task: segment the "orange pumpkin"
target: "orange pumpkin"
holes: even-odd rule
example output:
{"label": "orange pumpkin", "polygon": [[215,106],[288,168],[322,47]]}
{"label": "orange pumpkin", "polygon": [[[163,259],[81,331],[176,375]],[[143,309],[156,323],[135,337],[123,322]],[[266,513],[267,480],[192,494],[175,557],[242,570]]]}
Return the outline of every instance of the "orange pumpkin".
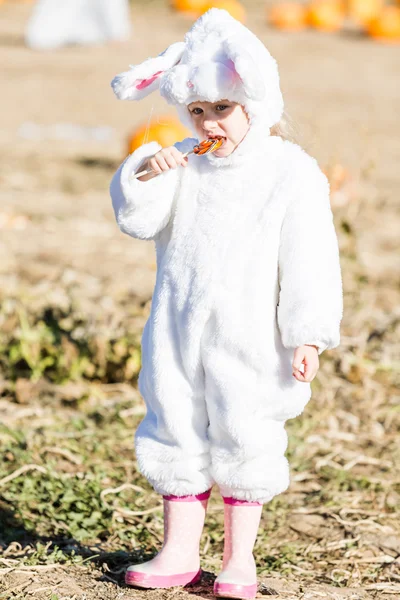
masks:
{"label": "orange pumpkin", "polygon": [[345,184],[349,181],[350,177],[350,173],[348,169],[339,163],[330,164],[322,169],[328,179],[330,186],[330,191],[335,192],[343,188]]}
{"label": "orange pumpkin", "polygon": [[205,12],[210,9],[213,8],[223,9],[230,13],[230,15],[239,21],[243,23],[246,18],[246,13],[245,9],[241,3],[237,0],[216,0],[212,1],[208,0],[204,5],[203,10]]}
{"label": "orange pumpkin", "polygon": [[277,28],[288,31],[297,31],[305,28],[307,24],[307,11],[305,6],[303,5],[292,2],[284,2],[284,3],[276,5],[269,9],[267,16],[270,23]]}
{"label": "orange pumpkin", "polygon": [[400,8],[395,6],[385,6],[376,18],[370,21],[367,27],[368,34],[379,41],[387,43],[400,43]]}
{"label": "orange pumpkin", "polygon": [[172,0],[172,5],[177,11],[181,12],[190,13],[191,16],[198,16],[204,12],[204,7],[206,3],[206,0]]}
{"label": "orange pumpkin", "polygon": [[309,5],[308,10],[308,21],[311,26],[322,31],[329,32],[338,31],[342,26],[345,14],[342,2],[339,0],[312,0]]}
{"label": "orange pumpkin", "polygon": [[153,141],[157,142],[163,147],[172,146],[175,142],[180,141],[187,137],[191,137],[191,133],[173,116],[168,115],[160,116],[152,120],[149,125],[145,123],[138,127],[128,138],[128,146],[127,150],[129,154],[145,143]]}
{"label": "orange pumpkin", "polygon": [[348,0],[348,12],[350,17],[356,22],[361,25],[365,25],[371,20],[377,16],[381,10],[384,4],[384,0]]}
{"label": "orange pumpkin", "polygon": [[343,207],[354,200],[357,196],[358,190],[358,178],[340,163],[334,163],[328,165],[322,169],[328,179],[330,186],[330,200],[332,208],[339,208]]}

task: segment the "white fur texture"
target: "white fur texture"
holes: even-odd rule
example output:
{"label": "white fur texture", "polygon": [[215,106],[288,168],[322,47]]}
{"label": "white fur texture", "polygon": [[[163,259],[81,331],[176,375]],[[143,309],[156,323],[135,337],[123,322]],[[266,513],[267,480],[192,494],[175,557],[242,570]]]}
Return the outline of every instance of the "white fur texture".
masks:
{"label": "white fur texture", "polygon": [[[283,110],[283,101],[279,84],[279,76],[276,62],[259,39],[243,25],[233,18],[227,11],[213,8],[200,17],[185,36],[185,42],[173,44],[159,57],[148,59],[141,64],[133,66],[131,70],[115,77],[111,85],[119,99],[139,100],[158,88],[167,102],[181,108],[196,100],[215,102],[222,99],[228,99],[244,106],[251,120],[262,124],[268,129],[280,120]],[[137,90],[135,86],[138,80],[149,78],[160,70],[164,72],[150,85],[142,90]]]}
{"label": "white fur texture", "polygon": [[287,488],[289,482],[284,421],[301,414],[310,397],[310,385],[294,380],[291,366],[294,348],[304,343],[318,343],[321,349],[337,346],[342,308],[342,295],[337,240],[332,222],[328,185],[316,162],[299,147],[253,126],[236,150],[227,158],[189,156],[189,167],[171,171],[145,183],[128,181],[129,174],[144,157],[154,153],[155,145],[146,145],[133,154],[115,176],[111,189],[117,221],[122,230],[135,237],[156,240],[158,270],[150,317],[142,335],[142,367],[138,384],[147,406],[147,414],[136,432],[136,448],[139,468],[159,493],[181,495],[203,493],[215,480],[225,495],[240,499],[266,501]]}
{"label": "white fur texture", "polygon": [[173,197],[176,189],[177,177],[177,171],[170,170],[162,177],[154,178],[145,183],[129,178],[133,173],[137,172],[139,167],[145,160],[158,152],[162,147],[156,142],[152,142],[142,146],[126,159],[117,172],[112,181],[110,190],[114,209],[120,229],[125,233],[141,239],[153,239],[161,229],[165,227],[170,217]]}
{"label": "white fur texture", "polygon": [[114,92],[119,99],[124,100],[140,100],[159,88],[161,75],[152,83],[143,89],[137,89],[137,85],[159,72],[164,73],[170,69],[180,61],[185,45],[181,41],[173,44],[157,57],[148,59],[141,64],[131,66],[131,69],[114,77],[111,83]]}

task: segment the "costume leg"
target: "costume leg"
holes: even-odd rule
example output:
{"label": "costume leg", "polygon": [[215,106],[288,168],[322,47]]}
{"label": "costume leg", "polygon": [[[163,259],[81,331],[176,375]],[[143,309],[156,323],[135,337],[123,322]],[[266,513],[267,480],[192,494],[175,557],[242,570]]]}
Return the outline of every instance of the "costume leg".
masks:
{"label": "costume leg", "polygon": [[262,510],[262,504],[254,502],[246,502],[224,497],[224,511],[225,533],[223,563],[223,567],[214,584],[214,595],[223,597],[240,598],[255,598],[257,590],[256,568],[253,553]]}
{"label": "costume leg", "polygon": [[[284,454],[287,447],[287,435],[283,422],[266,419],[257,426],[250,426],[248,432],[238,432],[238,428],[230,428],[229,432],[218,427],[212,428],[217,435],[212,438],[211,447],[212,464],[211,473],[218,485],[222,495],[228,497],[232,496],[236,499],[263,503],[268,502],[274,497],[285,491],[289,485],[289,467],[288,462]],[[251,439],[251,434],[258,436],[258,443]]]}
{"label": "costume leg", "polygon": [[149,481],[157,492],[163,495],[173,494],[179,496],[198,494],[212,488],[213,482],[210,472],[210,452],[207,431],[209,422],[204,393],[204,372],[200,358],[199,341],[203,326],[201,318],[194,320],[191,327],[185,327],[179,324],[181,318],[168,295],[168,290],[162,296],[164,304],[157,306],[157,295],[154,300],[155,316],[146,323],[142,339],[142,368],[139,378],[139,389],[146,403],[147,413],[137,430],[135,437],[135,445],[139,470]]}
{"label": "costume leg", "polygon": [[160,552],[151,560],[142,564],[130,566],[127,571],[125,579],[127,584],[147,588],[165,588],[193,583],[199,580],[201,576],[199,553],[199,545],[210,491],[196,496],[177,497],[173,496],[164,496],[164,543]]}
{"label": "costume leg", "polygon": [[271,418],[270,403],[265,396],[267,388],[263,374],[253,368],[244,351],[219,346],[216,342],[205,347],[203,357],[205,376],[206,401],[210,424],[208,431],[212,462],[211,473],[223,496],[248,501],[266,502],[287,489],[289,482],[289,468],[285,453],[287,446],[287,436],[283,421]]}

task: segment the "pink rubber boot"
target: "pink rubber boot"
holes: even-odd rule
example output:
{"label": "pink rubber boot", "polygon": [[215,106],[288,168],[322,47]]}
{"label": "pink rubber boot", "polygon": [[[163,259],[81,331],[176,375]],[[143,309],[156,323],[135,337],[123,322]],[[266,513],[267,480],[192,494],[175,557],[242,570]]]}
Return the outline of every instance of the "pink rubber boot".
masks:
{"label": "pink rubber boot", "polygon": [[176,586],[182,586],[199,581],[202,573],[200,567],[199,546],[208,500],[211,490],[195,496],[164,496],[164,542],[161,551],[150,561],[137,565],[130,566],[127,570],[125,578],[126,584],[144,588],[168,588]]}
{"label": "pink rubber boot", "polygon": [[262,509],[262,504],[255,502],[247,502],[224,497],[225,540],[224,545],[223,568],[214,584],[214,596],[221,597],[243,599],[251,599],[255,597],[257,592],[257,586],[256,567],[253,555],[253,550],[257,535]]}

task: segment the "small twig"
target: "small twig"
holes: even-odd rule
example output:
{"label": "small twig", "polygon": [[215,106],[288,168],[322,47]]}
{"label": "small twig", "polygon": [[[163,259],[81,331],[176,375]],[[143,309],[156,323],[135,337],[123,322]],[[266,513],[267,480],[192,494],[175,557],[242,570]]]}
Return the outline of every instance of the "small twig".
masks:
{"label": "small twig", "polygon": [[111,506],[105,502],[104,499],[105,496],[111,494],[116,494],[126,489],[131,489],[138,492],[142,493],[146,490],[138,486],[128,483],[126,483],[116,488],[108,488],[104,490],[100,493],[100,498],[107,506]]}
{"label": "small twig", "polygon": [[119,582],[117,581],[116,580],[112,578],[107,575],[103,574],[102,577],[103,578],[108,580],[115,584],[116,584]]}
{"label": "small twig", "polygon": [[122,410],[119,414],[124,419],[131,416],[139,416],[145,413],[146,410],[144,406],[139,405],[126,409]]}
{"label": "small twig", "polygon": [[364,456],[366,455],[359,455],[354,458],[341,467],[345,471],[352,469],[356,464],[370,465],[383,467],[388,468],[392,468],[392,463],[388,461],[375,459],[375,458]]}
{"label": "small twig", "polygon": [[61,568],[63,565],[55,563],[54,564],[48,565],[43,565],[25,566],[23,565],[17,569],[15,567],[9,570],[15,573],[24,573],[32,571],[44,571],[51,570],[57,568]]}
{"label": "small twig", "polygon": [[385,593],[400,593],[400,586],[392,583],[377,583],[379,584],[374,584],[365,586],[363,589],[370,591],[385,591]]}
{"label": "small twig", "polygon": [[50,590],[55,591],[56,587],[52,586],[43,586],[45,587],[38,588],[34,590],[31,592],[30,593],[34,595],[45,590],[52,589]]}
{"label": "small twig", "polygon": [[346,527],[353,527],[357,526],[366,525],[371,526],[383,532],[387,533],[387,526],[380,525],[379,523],[370,519],[363,519],[355,521],[350,521],[342,519],[335,513],[326,513],[333,518],[342,525]]}
{"label": "small twig", "polygon": [[357,536],[356,538],[344,538],[338,541],[330,542],[329,541],[326,545],[326,549],[333,550],[343,548],[350,544],[353,544],[357,542],[361,539],[361,536]]}
{"label": "small twig", "polygon": [[206,556],[209,548],[211,539],[209,534],[207,534],[206,541],[204,547],[202,551],[202,555]]}
{"label": "small twig", "polygon": [[339,564],[337,565],[344,564],[386,564],[399,563],[400,559],[387,555],[382,555],[375,557],[371,558],[357,559],[353,556],[351,559],[347,559],[331,560],[331,564]]}
{"label": "small twig", "polygon": [[71,452],[68,449],[52,447],[47,447],[43,448],[42,453],[49,453],[59,455],[65,458],[71,462],[76,465],[80,465],[82,464],[82,460],[81,458],[76,456]]}
{"label": "small twig", "polygon": [[8,559],[0,558],[0,562],[6,565],[7,566],[9,566],[13,564],[18,564],[19,562],[19,560],[15,559]]}
{"label": "small twig", "polygon": [[41,466],[34,464],[29,464],[23,466],[7,476],[0,480],[0,486],[2,486],[9,482],[18,477],[27,471],[36,470],[44,474],[47,474],[47,469]]}
{"label": "small twig", "polygon": [[284,563],[282,566],[282,568],[289,568],[298,572],[310,575],[310,574],[314,574],[314,572],[309,570],[306,570],[293,564],[289,562],[290,563]]}
{"label": "small twig", "polygon": [[118,507],[119,508],[115,508],[115,513],[118,513],[122,515],[120,516],[141,516],[153,513],[162,510],[162,505],[159,505],[159,506],[149,509],[142,511],[131,511],[131,510]]}
{"label": "small twig", "polygon": [[9,591],[14,593],[15,592],[19,591],[23,591],[31,584],[32,580],[31,577],[28,582],[26,581],[10,589]]}

